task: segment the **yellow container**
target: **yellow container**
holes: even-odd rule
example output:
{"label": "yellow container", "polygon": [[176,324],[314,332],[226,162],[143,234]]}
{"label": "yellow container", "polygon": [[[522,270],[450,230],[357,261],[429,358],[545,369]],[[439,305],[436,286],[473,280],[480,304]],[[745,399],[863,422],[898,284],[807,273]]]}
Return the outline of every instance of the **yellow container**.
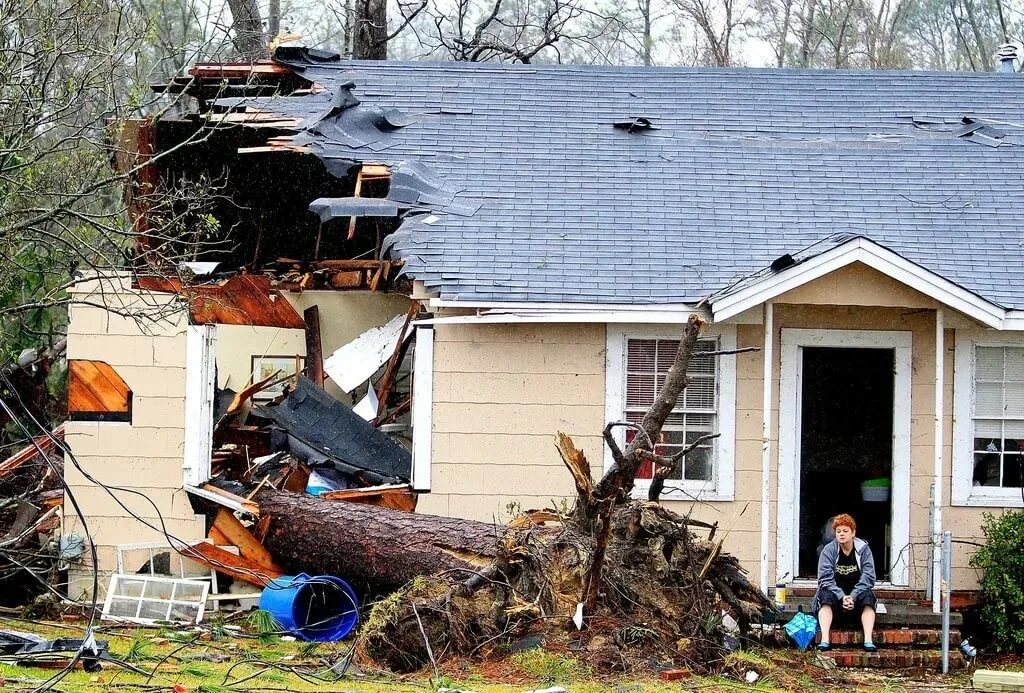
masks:
{"label": "yellow container", "polygon": [[775,587],[774,600],[776,605],[783,607],[786,605],[787,593],[787,589],[785,583],[777,583]]}

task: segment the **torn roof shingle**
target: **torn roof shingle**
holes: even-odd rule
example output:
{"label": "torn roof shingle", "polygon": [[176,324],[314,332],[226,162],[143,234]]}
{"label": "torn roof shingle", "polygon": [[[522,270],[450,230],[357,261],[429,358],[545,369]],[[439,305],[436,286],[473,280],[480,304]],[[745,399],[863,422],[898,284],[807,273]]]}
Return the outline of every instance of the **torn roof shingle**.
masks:
{"label": "torn roof shingle", "polygon": [[[332,157],[419,165],[454,195],[432,224],[412,215],[389,240],[392,254],[406,258],[407,272],[448,300],[647,304],[694,302],[789,254],[839,233],[864,236],[1006,308],[1024,308],[1024,77],[1015,74],[537,66],[339,61],[306,67],[304,74],[329,88],[324,95],[274,100],[271,110],[322,118],[338,87],[350,81],[361,108],[389,114],[404,127],[367,131],[363,124],[380,118],[343,116],[359,124],[358,136],[326,136],[336,131],[320,122],[306,135]],[[613,124],[643,116],[660,129],[632,133]],[[987,125],[958,137],[970,117]],[[978,131],[1003,134],[992,142],[973,139]]]}

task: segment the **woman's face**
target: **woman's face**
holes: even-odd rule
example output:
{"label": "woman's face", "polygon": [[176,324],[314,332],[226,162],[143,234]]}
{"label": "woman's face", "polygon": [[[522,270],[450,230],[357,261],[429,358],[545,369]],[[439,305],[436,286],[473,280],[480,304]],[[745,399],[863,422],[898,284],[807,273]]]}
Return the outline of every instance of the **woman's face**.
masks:
{"label": "woman's face", "polygon": [[850,527],[846,525],[840,525],[834,528],[837,541],[843,545],[847,545],[852,542],[852,541],[855,536],[855,531]]}

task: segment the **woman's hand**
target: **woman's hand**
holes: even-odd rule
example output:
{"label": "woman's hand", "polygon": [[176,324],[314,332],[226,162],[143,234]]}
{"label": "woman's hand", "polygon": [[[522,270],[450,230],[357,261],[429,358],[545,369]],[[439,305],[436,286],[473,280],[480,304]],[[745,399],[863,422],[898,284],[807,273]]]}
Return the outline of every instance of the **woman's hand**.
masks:
{"label": "woman's hand", "polygon": [[849,595],[843,597],[842,604],[843,609],[848,611],[852,611],[854,607],[854,598]]}

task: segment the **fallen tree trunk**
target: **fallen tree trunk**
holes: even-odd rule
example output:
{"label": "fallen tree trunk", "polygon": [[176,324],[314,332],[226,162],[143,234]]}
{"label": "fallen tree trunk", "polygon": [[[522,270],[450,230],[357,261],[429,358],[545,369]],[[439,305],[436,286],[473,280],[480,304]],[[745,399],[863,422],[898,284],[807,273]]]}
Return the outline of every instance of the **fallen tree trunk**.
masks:
{"label": "fallen tree trunk", "polygon": [[507,529],[503,526],[469,520],[403,512],[385,508],[324,499],[265,488],[256,497],[261,513],[273,518],[264,545],[287,570],[341,576],[364,590],[368,587],[374,593],[396,589],[416,577],[451,570],[457,579],[465,579],[490,564]]}

